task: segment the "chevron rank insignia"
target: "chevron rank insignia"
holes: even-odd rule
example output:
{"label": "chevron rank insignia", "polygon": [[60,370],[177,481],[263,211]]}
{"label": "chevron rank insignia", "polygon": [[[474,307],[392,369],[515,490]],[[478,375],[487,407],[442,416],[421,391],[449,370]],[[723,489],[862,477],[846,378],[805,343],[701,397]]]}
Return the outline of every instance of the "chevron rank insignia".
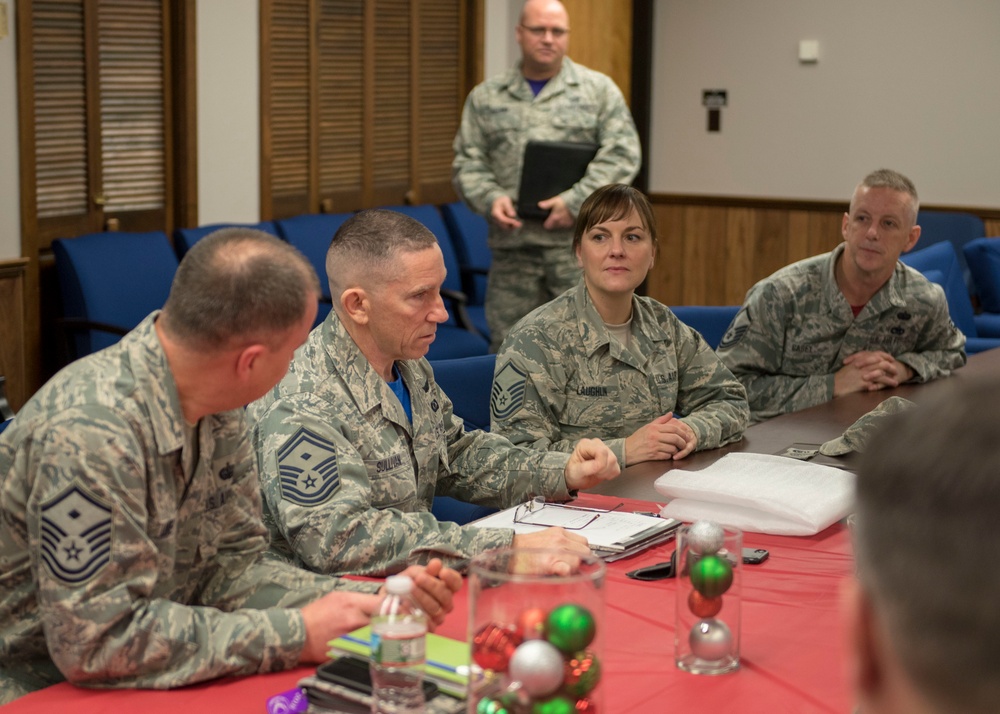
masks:
{"label": "chevron rank insignia", "polygon": [[719,349],[723,349],[731,347],[739,343],[750,327],[751,317],[748,308],[744,307],[738,313],[722,338],[718,347]]}
{"label": "chevron rank insignia", "polygon": [[74,484],[41,506],[41,558],[53,576],[62,582],[73,585],[84,583],[110,562],[112,526],[112,508],[101,500],[78,485]]}
{"label": "chevron rank insignia", "polygon": [[340,481],[336,453],[336,448],[332,442],[319,436],[304,427],[296,431],[278,451],[277,457],[282,498],[303,506],[310,507],[325,503],[340,487]]}
{"label": "chevron rank insignia", "polygon": [[490,406],[493,418],[499,421],[508,418],[518,411],[523,404],[527,375],[516,368],[513,363],[508,362],[496,375],[492,389]]}

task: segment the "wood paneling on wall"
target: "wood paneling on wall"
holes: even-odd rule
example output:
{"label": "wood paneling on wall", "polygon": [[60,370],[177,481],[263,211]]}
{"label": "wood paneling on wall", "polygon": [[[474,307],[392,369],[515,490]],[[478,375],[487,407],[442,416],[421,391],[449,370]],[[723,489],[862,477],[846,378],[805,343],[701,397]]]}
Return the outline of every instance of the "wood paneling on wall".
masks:
{"label": "wood paneling on wall", "polygon": [[631,95],[632,1],[598,2],[591,0],[562,0],[570,19],[570,29],[568,55],[576,62],[608,75],[614,80],[628,101]]}
{"label": "wood paneling on wall", "polygon": [[[654,194],[650,196],[658,226],[659,254],[647,279],[646,294],[668,305],[733,305],[742,303],[746,292],[754,283],[790,263],[831,250],[841,241],[841,222],[846,205],[834,203],[681,196]],[[1000,236],[1000,218],[983,216],[987,236]]]}
{"label": "wood paneling on wall", "polygon": [[28,385],[24,336],[25,326],[25,275],[28,262],[27,258],[0,261],[0,305],[5,306],[0,312],[0,374],[6,378],[6,393],[11,406],[15,411],[19,409],[34,390],[35,385]]}

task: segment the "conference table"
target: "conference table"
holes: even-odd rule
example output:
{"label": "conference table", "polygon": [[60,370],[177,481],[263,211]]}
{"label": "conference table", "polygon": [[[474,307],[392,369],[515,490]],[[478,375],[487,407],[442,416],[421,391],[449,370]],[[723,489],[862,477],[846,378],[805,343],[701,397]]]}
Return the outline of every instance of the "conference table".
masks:
{"label": "conference table", "polygon": [[[744,566],[742,589],[741,668],[735,672],[714,677],[680,672],[673,663],[676,579],[647,582],[626,578],[627,571],[669,560],[674,543],[664,543],[629,558],[607,564],[605,611],[601,624],[603,644],[603,714],[676,711],[760,713],[850,712],[853,704],[848,679],[848,648],[840,610],[840,589],[854,571],[849,529],[842,521],[810,537],[788,537],[746,533],[743,546],[770,550],[770,558],[760,565]],[[583,506],[644,510],[664,498],[652,488],[654,479],[672,466],[697,471],[729,452],[776,453],[794,442],[819,443],[835,437],[888,396],[899,395],[920,403],[939,390],[953,389],[960,382],[986,375],[1000,376],[1000,349],[978,354],[952,376],[932,383],[841,397],[821,406],[778,417],[750,427],[742,441],[723,448],[696,454],[676,464],[657,462],[632,466],[617,479],[577,499]],[[302,667],[285,672],[240,678],[228,678],[169,691],[105,690],[84,689],[63,683],[32,694],[2,708],[5,714],[49,714],[62,711],[78,714],[245,712],[264,714],[268,697],[292,688],[313,669]],[[468,609],[465,588],[456,597],[456,609],[437,632],[455,638],[466,639]]]}

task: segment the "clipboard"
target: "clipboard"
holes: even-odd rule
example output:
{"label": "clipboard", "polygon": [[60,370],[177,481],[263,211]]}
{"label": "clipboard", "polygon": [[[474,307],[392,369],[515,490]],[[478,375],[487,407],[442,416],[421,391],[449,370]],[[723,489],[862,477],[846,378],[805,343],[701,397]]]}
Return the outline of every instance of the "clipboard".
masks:
{"label": "clipboard", "polygon": [[551,198],[570,188],[583,178],[590,163],[596,155],[599,148],[598,144],[560,141],[532,141],[526,142],[517,205],[517,213],[521,218],[543,220],[548,217],[549,212],[538,207],[537,202]]}

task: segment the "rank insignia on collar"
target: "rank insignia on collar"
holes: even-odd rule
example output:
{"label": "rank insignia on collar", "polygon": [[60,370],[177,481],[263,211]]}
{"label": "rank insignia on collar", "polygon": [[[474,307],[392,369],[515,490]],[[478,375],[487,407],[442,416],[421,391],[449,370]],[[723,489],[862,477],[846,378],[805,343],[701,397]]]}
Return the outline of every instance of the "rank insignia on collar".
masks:
{"label": "rank insignia on collar", "polygon": [[310,507],[323,503],[339,490],[340,482],[335,445],[330,441],[302,427],[278,450],[277,457],[282,498],[300,505]]}

